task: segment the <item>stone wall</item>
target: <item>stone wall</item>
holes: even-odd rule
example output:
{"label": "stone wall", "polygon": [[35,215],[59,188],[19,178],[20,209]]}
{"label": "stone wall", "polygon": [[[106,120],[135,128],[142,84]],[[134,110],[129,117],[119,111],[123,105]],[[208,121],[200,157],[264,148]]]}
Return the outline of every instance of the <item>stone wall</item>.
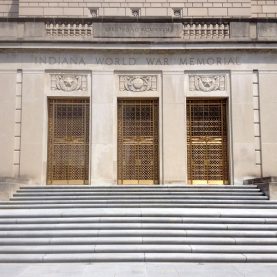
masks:
{"label": "stone wall", "polygon": [[138,0],[134,1],[128,0],[120,1],[106,0],[102,1],[98,0],[70,1],[72,0],[56,1],[58,2],[39,0],[40,1],[28,0],[20,0],[20,15],[24,16],[28,15],[53,16],[90,16],[90,9],[96,9],[99,16],[132,16],[138,8],[141,16],[175,16],[204,17],[215,17],[219,16],[228,17],[238,16],[249,17],[251,10],[251,1],[249,0],[199,0],[159,0],[154,1]]}
{"label": "stone wall", "polygon": [[187,17],[273,17],[277,17],[277,0],[267,0],[263,1],[257,0],[121,0],[81,0],[77,1],[73,0],[37,0],[0,0],[0,17],[13,17],[17,16],[28,17],[81,17],[104,16],[133,16],[138,14],[141,16],[164,16]]}
{"label": "stone wall", "polygon": [[[22,51],[8,50],[0,52],[0,131],[0,187],[2,179],[7,182],[20,176],[32,184],[46,184],[47,168],[47,136],[48,132],[47,117],[47,98],[73,97],[78,98],[91,98],[90,173],[90,184],[115,184],[117,180],[117,98],[127,98],[160,99],[160,183],[186,183],[187,159],[186,150],[186,99],[211,98],[227,98],[229,114],[228,130],[230,147],[230,167],[231,183],[241,184],[243,180],[263,176],[276,176],[277,152],[277,133],[276,124],[277,112],[276,108],[277,100],[275,81],[277,77],[277,55],[274,49],[255,50],[253,46],[259,47],[257,43],[250,45],[249,50],[226,50],[226,44],[221,44],[221,51],[218,50],[220,44],[209,50],[193,49],[194,45],[186,47],[186,51],[173,49],[161,50],[153,48],[160,47],[147,44],[141,50],[124,48],[120,51],[111,49],[109,44],[103,44],[106,49],[85,51],[76,44],[67,44],[53,43],[49,50],[40,50],[44,44],[27,44],[29,49],[23,50],[24,44],[20,41]],[[52,75],[67,75],[69,71],[74,76],[87,76],[85,90],[68,90],[53,83]],[[122,90],[122,82],[131,76],[150,77],[155,76],[153,90],[136,91],[128,86]],[[15,122],[15,111],[18,107],[22,109],[21,131],[17,132],[15,127],[19,120]],[[211,85],[199,87],[199,80],[205,77]],[[21,151],[19,161],[14,154],[15,150]],[[216,84],[219,77],[222,81],[220,87]],[[18,98],[22,98],[20,106],[17,107]],[[20,136],[20,145],[15,142]],[[72,51],[65,48],[72,45]],[[260,157],[256,152],[261,152]]]}
{"label": "stone wall", "polygon": [[262,0],[264,1],[256,0],[252,0],[252,4],[251,9],[252,17],[267,17],[276,18],[277,16],[277,0]]}
{"label": "stone wall", "polygon": [[19,0],[0,0],[0,17],[16,17],[18,16]]}

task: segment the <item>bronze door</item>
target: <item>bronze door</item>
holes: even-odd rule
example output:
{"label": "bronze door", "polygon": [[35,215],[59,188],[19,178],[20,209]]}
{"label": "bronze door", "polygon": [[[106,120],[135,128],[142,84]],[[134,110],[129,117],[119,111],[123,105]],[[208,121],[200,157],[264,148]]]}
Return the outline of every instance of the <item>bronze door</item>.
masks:
{"label": "bronze door", "polygon": [[159,184],[159,109],[158,100],[119,100],[118,103],[118,184]]}
{"label": "bronze door", "polygon": [[88,184],[89,166],[89,99],[48,99],[48,159],[47,184]]}
{"label": "bronze door", "polygon": [[191,184],[229,184],[228,143],[226,109],[226,99],[222,100],[187,100],[187,146],[188,168],[188,182]]}

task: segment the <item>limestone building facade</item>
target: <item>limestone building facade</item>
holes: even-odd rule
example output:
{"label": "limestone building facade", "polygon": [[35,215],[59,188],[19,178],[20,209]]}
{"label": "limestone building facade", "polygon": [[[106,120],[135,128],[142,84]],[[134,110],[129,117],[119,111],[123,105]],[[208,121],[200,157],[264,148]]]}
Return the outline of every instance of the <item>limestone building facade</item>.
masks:
{"label": "limestone building facade", "polygon": [[33,184],[90,184],[94,185],[115,184],[241,184],[246,178],[273,176],[277,174],[277,94],[276,90],[277,70],[277,1],[229,0],[156,0],[116,1],[102,0],[64,1],[2,0],[0,6],[0,180],[24,181]]}

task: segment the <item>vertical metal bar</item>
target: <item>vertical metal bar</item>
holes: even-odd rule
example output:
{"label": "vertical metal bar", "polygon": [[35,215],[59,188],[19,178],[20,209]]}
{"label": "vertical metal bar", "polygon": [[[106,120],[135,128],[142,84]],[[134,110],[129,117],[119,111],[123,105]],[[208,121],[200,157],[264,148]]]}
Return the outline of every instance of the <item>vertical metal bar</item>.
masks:
{"label": "vertical metal bar", "polygon": [[225,143],[224,124],[223,126],[224,122],[223,106],[223,102],[222,99],[220,104],[221,118],[221,128],[220,133],[221,137],[222,149],[221,161],[222,165],[221,171],[223,182],[224,184],[225,182]]}
{"label": "vertical metal bar", "polygon": [[191,100],[188,100],[189,106],[188,110],[189,112],[189,128],[188,133],[189,133],[188,137],[189,143],[189,164],[190,162],[189,171],[189,179],[191,184],[193,181],[193,158],[192,139],[192,123],[193,125],[192,118],[192,104]]}

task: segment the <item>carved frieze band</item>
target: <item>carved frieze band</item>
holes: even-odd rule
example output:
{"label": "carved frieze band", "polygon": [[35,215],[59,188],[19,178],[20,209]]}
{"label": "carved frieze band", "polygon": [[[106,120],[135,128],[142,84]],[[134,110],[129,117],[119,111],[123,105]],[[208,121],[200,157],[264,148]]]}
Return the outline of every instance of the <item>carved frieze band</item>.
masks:
{"label": "carved frieze band", "polygon": [[50,74],[51,78],[51,90],[54,90],[64,92],[83,91],[87,91],[88,89],[88,84],[87,75],[82,74],[66,73],[60,73],[58,74]]}
{"label": "carved frieze band", "polygon": [[157,76],[155,75],[120,75],[119,78],[119,90],[121,91],[138,92],[153,91],[157,91]]}
{"label": "carved frieze band", "polygon": [[207,40],[211,39],[215,40],[216,39],[229,39],[230,37],[230,28],[228,23],[224,24],[210,23],[212,24],[202,23],[185,23],[184,26],[184,38],[187,39],[207,39]]}
{"label": "carved frieze band", "polygon": [[61,23],[63,24],[57,23],[56,24],[50,23],[46,23],[45,27],[46,29],[46,33],[48,36],[59,37],[73,37],[92,36],[93,34],[93,29],[92,24],[85,24],[79,23],[81,24],[75,24],[71,23],[67,24]]}
{"label": "carved frieze band", "polygon": [[192,91],[200,91],[204,92],[219,91],[225,91],[226,89],[226,76],[224,75],[189,75],[189,90]]}
{"label": "carved frieze band", "polygon": [[[181,37],[185,39],[202,40],[215,40],[230,39],[230,27],[229,23],[217,23],[190,22],[182,24],[183,30]],[[61,37],[69,39],[76,37],[93,37],[93,32],[97,31],[101,36],[103,31],[103,26],[95,24],[89,23],[78,22],[60,23],[49,22],[45,24],[45,28],[47,36],[52,37]],[[131,30],[137,29],[131,26],[127,29],[124,29],[128,34],[123,33],[124,38],[126,36],[130,37],[137,38],[137,32],[132,33]],[[147,37],[151,38],[158,36],[155,34],[147,33]],[[114,32],[108,33],[104,36],[110,37],[114,37]],[[160,37],[164,36],[161,32]],[[123,36],[119,34],[117,37]],[[141,27],[144,31],[143,25]]]}

